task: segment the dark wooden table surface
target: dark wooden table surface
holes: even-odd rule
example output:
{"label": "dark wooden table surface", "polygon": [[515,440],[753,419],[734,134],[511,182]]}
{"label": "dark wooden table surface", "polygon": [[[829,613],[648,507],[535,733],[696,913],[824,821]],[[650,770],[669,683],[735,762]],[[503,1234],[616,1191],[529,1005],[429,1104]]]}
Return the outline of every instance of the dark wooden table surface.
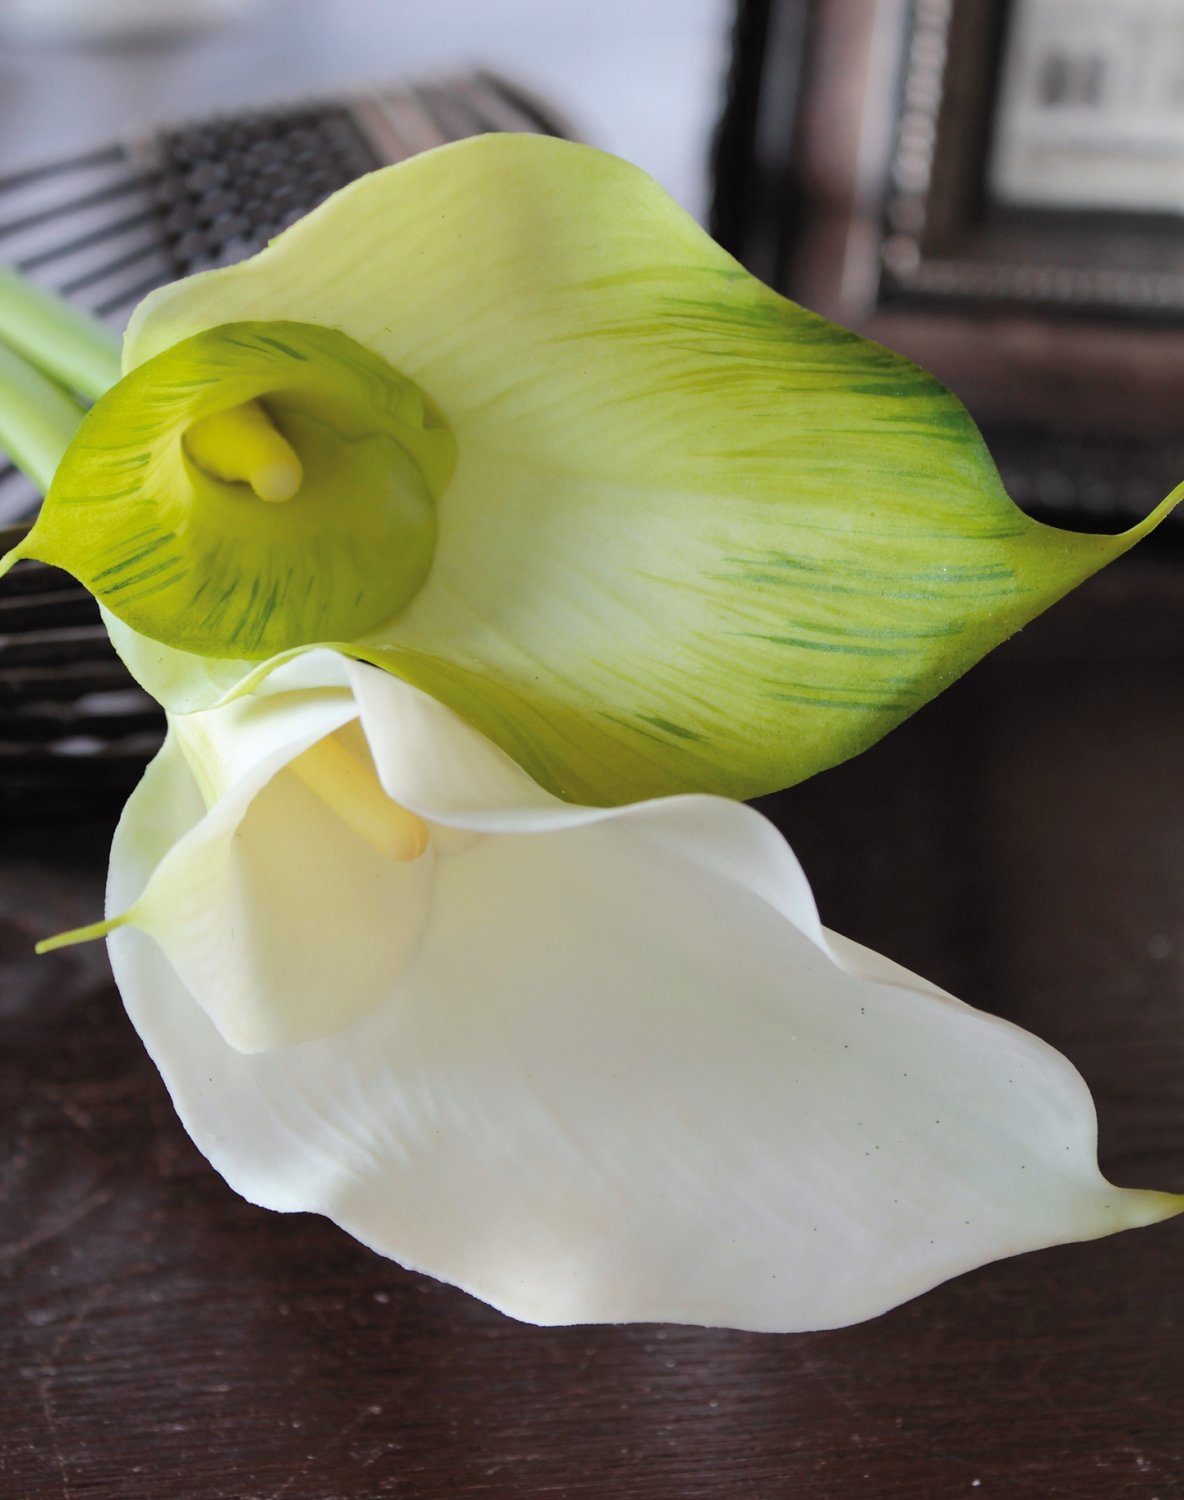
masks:
{"label": "dark wooden table surface", "polygon": [[[374,1257],[317,1217],[277,1217],[240,1203],[191,1147],[119,1006],[100,946],[32,959],[33,937],[92,917],[98,906],[108,825],[6,827],[0,889],[3,1163],[0,1179],[0,1495],[75,1500],[328,1500],[332,1497],[746,1497],[1165,1499],[1184,1494],[1184,1222],[988,1266],[860,1328],[789,1337],[649,1326],[546,1331],[516,1325],[463,1295]],[[1100,1111],[1102,1166],[1124,1183],[1184,1189],[1184,558],[1147,553],[1097,579],[867,756],[771,803],[813,878],[825,919],[977,1003],[1028,1026],[1070,1055],[1092,1084]]]}

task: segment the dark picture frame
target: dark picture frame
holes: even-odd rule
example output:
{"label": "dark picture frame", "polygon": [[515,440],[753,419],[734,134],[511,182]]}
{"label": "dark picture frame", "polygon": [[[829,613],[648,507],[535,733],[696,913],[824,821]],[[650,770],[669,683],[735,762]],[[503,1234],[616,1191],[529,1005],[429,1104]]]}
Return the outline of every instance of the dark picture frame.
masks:
{"label": "dark picture frame", "polygon": [[[1184,204],[1110,201],[1131,195],[1121,161],[1098,172],[1096,139],[1061,159],[1037,138],[1028,158],[1006,157],[1008,109],[1014,109],[1017,23],[1041,10],[1041,0],[743,0],[737,15],[729,98],[717,140],[714,230],[723,243],[780,291],[918,360],[956,390],[979,420],[1015,498],[1036,511],[1072,512],[1107,526],[1144,512],[1184,475]],[[1085,121],[1103,78],[1081,34],[1040,58],[1040,85],[1058,105],[1063,95]],[[1071,8],[1062,0],[1043,0],[1043,18]]]}

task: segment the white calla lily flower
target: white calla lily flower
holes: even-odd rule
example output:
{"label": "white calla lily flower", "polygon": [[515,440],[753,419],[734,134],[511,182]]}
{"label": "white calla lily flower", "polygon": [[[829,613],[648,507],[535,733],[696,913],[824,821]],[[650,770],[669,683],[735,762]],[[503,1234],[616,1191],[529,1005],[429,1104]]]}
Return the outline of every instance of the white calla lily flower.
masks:
{"label": "white calla lily flower", "polygon": [[804,874],[778,832],[749,807],[697,794],[609,809],[572,806],[553,797],[451,710],[390,675],[320,649],[279,667],[250,696],[172,721],[168,741],[129,803],[112,849],[110,955],[124,999],[196,1144],[241,1195],[275,1210],[316,1210],[399,1263],[454,1283],[516,1317],[543,1324],[650,1319],[780,1331],[839,1326],[874,1315],[969,1267],[1029,1248],[1100,1235],[1177,1212],[1181,1199],[1109,1186],[1096,1169],[1094,1109],[1085,1084],[1065,1058],[1013,1025],[978,1012],[821,926]]}

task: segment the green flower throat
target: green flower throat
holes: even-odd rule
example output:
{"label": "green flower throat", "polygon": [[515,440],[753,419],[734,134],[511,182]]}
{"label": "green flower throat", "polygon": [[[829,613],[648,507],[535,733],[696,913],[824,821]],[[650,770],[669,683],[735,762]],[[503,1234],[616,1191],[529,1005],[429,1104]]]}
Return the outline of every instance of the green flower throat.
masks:
{"label": "green flower throat", "polygon": [[66,568],[135,631],[206,656],[260,659],[315,641],[352,639],[395,615],[416,595],[431,569],[437,534],[435,506],[452,474],[457,450],[451,432],[423,392],[376,355],[336,329],[287,321],[228,324],[194,335],[137,367],[93,407],[60,465],[37,525],[18,552]]}

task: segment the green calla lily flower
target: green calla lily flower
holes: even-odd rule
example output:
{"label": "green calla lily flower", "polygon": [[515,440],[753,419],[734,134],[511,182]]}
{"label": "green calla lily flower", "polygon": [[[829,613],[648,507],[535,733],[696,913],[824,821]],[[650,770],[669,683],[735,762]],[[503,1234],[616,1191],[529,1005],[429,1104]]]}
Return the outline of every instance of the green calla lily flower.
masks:
{"label": "green calla lily flower", "polygon": [[127,331],[124,380],[94,407],[59,467],[40,521],[22,552],[70,568],[105,604],[117,645],[148,689],[175,711],[207,706],[285,652],[327,642],[425,689],[491,738],[551,792],[598,805],[694,789],[748,797],[793,783],[868,746],[1009,635],[1152,528],[1173,501],[1121,537],[1082,536],[1037,524],[1013,507],[971,419],[953,396],[911,363],[784,300],[751,278],[639,171],[591,149],[540,137],[486,136],[430,152],[347,187],[248,263],[203,274],[150,296]]}

